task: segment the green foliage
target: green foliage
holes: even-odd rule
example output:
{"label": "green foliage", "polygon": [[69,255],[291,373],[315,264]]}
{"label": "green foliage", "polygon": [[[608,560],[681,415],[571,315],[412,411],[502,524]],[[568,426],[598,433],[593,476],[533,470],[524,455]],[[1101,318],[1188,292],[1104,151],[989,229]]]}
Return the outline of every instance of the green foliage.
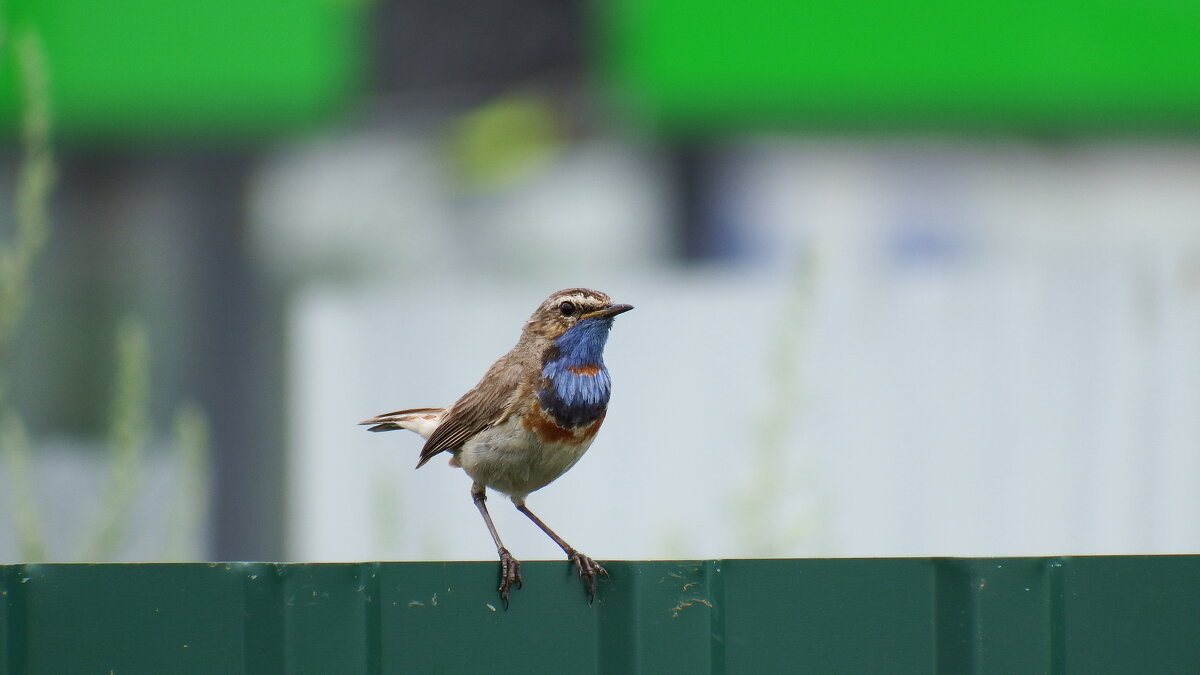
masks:
{"label": "green foliage", "polygon": [[[127,538],[132,506],[141,486],[145,451],[153,430],[149,415],[150,355],[147,330],[140,320],[128,316],[119,327],[116,345],[116,372],[108,447],[108,478],[89,544],[82,558],[89,560],[108,560],[118,556]],[[167,557],[179,561],[200,553],[194,543],[207,509],[210,433],[207,418],[198,405],[189,402],[178,409],[173,422],[173,440],[178,459],[177,483],[174,506],[170,515],[170,532],[166,550]]]}
{"label": "green foliage", "polygon": [[545,98],[530,94],[509,94],[483,105],[462,116],[453,127],[450,139],[450,153],[460,174],[470,187],[485,190],[505,186],[522,178],[545,164],[563,145],[564,133],[556,113]]}
{"label": "green foliage", "polygon": [[0,252],[0,345],[7,346],[24,311],[29,295],[29,279],[33,265],[46,244],[49,234],[47,203],[56,178],[51,148],[51,123],[44,58],[36,34],[26,30],[18,38],[15,51],[23,96],[21,127],[22,159],[19,169],[15,203],[15,225],[12,242],[5,242]]}
{"label": "green foliage", "polygon": [[210,474],[210,430],[207,417],[199,405],[188,401],[176,411],[173,427],[174,444],[179,456],[179,467],[176,505],[172,516],[168,552],[170,559],[183,560],[196,557],[201,547],[196,545],[196,535],[200,530],[208,507],[208,483],[207,478]]}
{"label": "green foliage", "polygon": [[815,261],[803,259],[798,262],[795,279],[770,356],[770,388],[753,433],[754,441],[750,455],[751,480],[736,497],[735,518],[740,548],[744,555],[773,556],[793,554],[795,546],[811,537],[823,516],[814,509],[786,510],[785,503],[789,494],[806,486],[813,487],[818,482],[806,475],[797,475],[788,468],[796,462],[790,455],[788,442],[798,411],[803,405],[800,358],[804,351],[808,329],[807,321],[817,274]]}
{"label": "green foliage", "polygon": [[149,366],[149,350],[145,327],[136,319],[128,318],[119,327],[116,356],[117,366],[109,442],[109,473],[108,482],[88,553],[83,557],[93,560],[109,559],[116,554],[123,539],[125,524],[140,481],[142,460],[150,429],[148,414]]}
{"label": "green foliage", "polygon": [[24,424],[20,417],[12,411],[5,411],[0,428],[0,442],[9,481],[8,487],[11,495],[11,516],[15,527],[19,549],[22,558],[28,560],[43,560],[46,556],[46,548],[42,533],[42,525],[36,506],[33,488],[30,443]]}
{"label": "green foliage", "polygon": [[[0,353],[7,356],[32,296],[31,274],[51,234],[47,207],[57,177],[52,150],[52,117],[44,52],[35,31],[18,31],[13,51],[22,94],[21,151],[11,235],[0,241]],[[115,385],[110,424],[108,477],[99,514],[85,553],[88,559],[107,559],[117,555],[125,539],[132,503],[140,488],[144,455],[153,428],[148,414],[150,358],[148,333],[142,322],[130,316],[120,325],[117,337]],[[37,561],[50,559],[36,497],[34,474],[35,449],[22,418],[5,398],[4,382],[0,380],[0,451],[8,481],[10,500],[8,511],[17,534],[18,554],[22,560]],[[185,405],[176,413],[175,440],[179,458],[179,478],[172,528],[171,553],[180,558],[186,553],[186,541],[194,540],[206,507],[209,443],[208,423],[202,411],[196,405]]]}
{"label": "green foliage", "polygon": [[[47,202],[55,180],[55,170],[51,149],[51,127],[45,63],[37,34],[27,30],[18,35],[15,52],[23,99],[21,125],[22,160],[19,168],[12,237],[0,243],[0,352],[8,352],[12,338],[28,303],[31,271],[35,262],[44,248],[49,236]],[[44,560],[46,551],[34,494],[31,446],[23,420],[3,399],[5,382],[0,381],[0,440],[9,479],[11,512],[22,558],[28,560]]]}

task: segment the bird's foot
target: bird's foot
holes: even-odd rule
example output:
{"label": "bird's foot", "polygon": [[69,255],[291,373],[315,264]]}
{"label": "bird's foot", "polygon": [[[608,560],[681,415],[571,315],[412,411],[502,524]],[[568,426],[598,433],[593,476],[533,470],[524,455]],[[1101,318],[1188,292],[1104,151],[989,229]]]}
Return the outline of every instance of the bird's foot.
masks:
{"label": "bird's foot", "polygon": [[501,579],[499,587],[500,596],[506,610],[508,609],[509,603],[509,592],[514,583],[518,589],[522,587],[522,580],[520,572],[520,562],[514,558],[507,549],[502,547],[498,551],[500,559],[501,575]]}
{"label": "bird's foot", "polygon": [[602,575],[607,576],[607,571],[598,563],[594,560],[576,550],[572,549],[568,552],[568,557],[575,565],[579,575],[584,582],[588,595],[588,601],[590,605],[593,601],[596,593],[596,579],[597,575]]}

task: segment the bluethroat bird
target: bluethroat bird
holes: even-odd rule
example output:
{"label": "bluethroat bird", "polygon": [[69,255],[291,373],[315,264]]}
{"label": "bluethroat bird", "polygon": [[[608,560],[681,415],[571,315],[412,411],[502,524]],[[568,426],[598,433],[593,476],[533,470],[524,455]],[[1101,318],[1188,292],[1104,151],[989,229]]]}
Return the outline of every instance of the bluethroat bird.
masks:
{"label": "bluethroat bird", "polygon": [[501,541],[485,504],[487,487],[508,495],[515,506],[563,549],[583,580],[590,602],[595,596],[596,576],[608,574],[601,565],[568,544],[525,506],[528,495],[554,481],[578,462],[592,442],[605,417],[610,396],[611,380],[603,360],[603,351],[615,316],[634,308],[628,304],[614,304],[608,295],[591,289],[574,288],[556,292],[543,301],[524,326],[517,344],[490,367],[478,384],[447,408],[416,408],[385,413],[360,422],[376,432],[407,428],[425,438],[417,469],[441,452],[451,452],[450,465],[462,468],[473,481],[470,493],[495,543],[500,561],[500,596],[507,607],[511,587],[522,585],[520,565]]}

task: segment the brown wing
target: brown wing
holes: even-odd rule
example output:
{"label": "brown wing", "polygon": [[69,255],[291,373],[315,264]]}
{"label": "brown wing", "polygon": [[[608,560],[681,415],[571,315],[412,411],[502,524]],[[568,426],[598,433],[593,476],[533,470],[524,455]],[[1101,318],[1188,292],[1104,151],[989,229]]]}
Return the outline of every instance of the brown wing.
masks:
{"label": "brown wing", "polygon": [[457,448],[481,431],[504,421],[516,407],[517,393],[520,383],[521,368],[518,359],[502,358],[492,365],[479,384],[465,394],[448,409],[442,421],[430,436],[422,449],[417,469],[438,453]]}

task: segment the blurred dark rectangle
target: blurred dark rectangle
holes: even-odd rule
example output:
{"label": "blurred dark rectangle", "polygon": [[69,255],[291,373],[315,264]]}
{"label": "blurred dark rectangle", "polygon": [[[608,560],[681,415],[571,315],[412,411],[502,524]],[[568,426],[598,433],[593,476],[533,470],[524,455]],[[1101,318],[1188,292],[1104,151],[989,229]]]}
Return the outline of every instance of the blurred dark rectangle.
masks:
{"label": "blurred dark rectangle", "polygon": [[321,123],[346,105],[360,85],[362,65],[362,3],[325,0],[206,0],[202,2],[164,2],[160,0],[109,0],[105,2],[49,2],[37,0],[12,0],[3,8],[4,36],[0,66],[0,125],[11,130],[20,107],[19,71],[23,39],[29,34],[41,45],[48,76],[50,105],[57,135],[71,138],[100,139],[120,137],[226,136],[236,134],[271,134]]}
{"label": "blurred dark rectangle", "polygon": [[372,62],[374,90],[389,94],[429,93],[434,89],[465,87],[482,90],[503,90],[529,81],[549,77],[568,80],[580,76],[584,60],[585,13],[580,0],[383,0],[370,6],[374,45]]}
{"label": "blurred dark rectangle", "polygon": [[600,72],[618,103],[637,121],[671,132],[718,132],[750,126],[833,129],[953,128],[1059,132],[1121,130],[1200,130],[1200,4],[1194,0],[1109,0],[1047,3],[1034,0],[997,0],[987,3],[924,0],[902,3],[880,0],[846,3],[751,1],[739,3],[699,3],[683,0],[617,0],[597,4]]}

